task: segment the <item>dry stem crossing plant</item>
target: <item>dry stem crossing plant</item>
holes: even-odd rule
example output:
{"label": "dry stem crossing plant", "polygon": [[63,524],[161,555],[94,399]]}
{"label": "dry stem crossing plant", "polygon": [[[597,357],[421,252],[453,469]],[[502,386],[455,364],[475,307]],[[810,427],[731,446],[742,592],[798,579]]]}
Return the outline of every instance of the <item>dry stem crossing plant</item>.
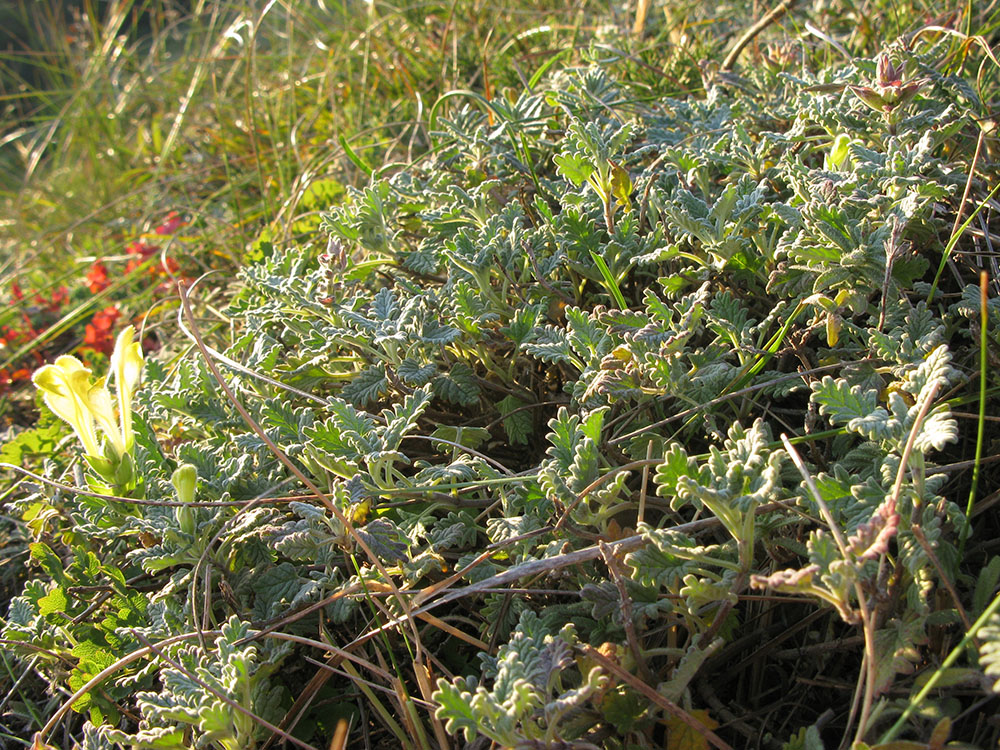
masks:
{"label": "dry stem crossing plant", "polygon": [[[546,65],[516,90],[451,93],[429,111],[430,152],[406,164],[377,170],[355,150],[350,157],[370,175],[288,244],[261,236],[212,332],[197,315],[201,285],[179,288],[179,325],[197,354],[144,361],[126,329],[113,363],[119,399],[68,358],[35,376],[55,414],[72,423],[85,447],[82,464],[55,455],[30,491],[9,503],[31,532],[30,558],[41,571],[12,601],[2,627],[6,647],[70,695],[36,727],[35,747],[56,741],[59,723],[77,727],[80,748],[259,748],[279,741],[315,748],[354,725],[349,743],[428,750],[487,740],[502,748],[644,748],[780,746],[793,750],[892,742],[904,728],[926,748],[996,740],[975,715],[992,692],[997,630],[990,619],[1000,564],[981,540],[995,529],[987,517],[972,521],[954,499],[969,488],[948,466],[973,455],[985,480],[989,424],[970,437],[957,407],[979,400],[983,420],[1000,308],[961,264],[939,284],[932,260],[991,240],[989,189],[955,167],[981,160],[982,138],[967,138],[993,89],[946,65],[971,48],[952,35],[925,35],[849,60],[768,52],[767,64],[708,77],[702,96],[652,97],[629,68],[642,58],[595,42],[579,65]],[[965,188],[985,216],[981,237],[953,232]],[[965,686],[953,695],[919,686],[923,669]],[[768,674],[780,672],[801,696],[768,694]],[[800,655],[790,664],[774,648],[788,639]]]}

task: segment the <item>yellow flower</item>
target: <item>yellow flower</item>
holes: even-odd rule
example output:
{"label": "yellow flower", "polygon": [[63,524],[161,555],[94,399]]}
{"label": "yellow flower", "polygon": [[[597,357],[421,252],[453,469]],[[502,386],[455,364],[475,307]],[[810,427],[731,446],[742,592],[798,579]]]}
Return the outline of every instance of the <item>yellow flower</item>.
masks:
{"label": "yellow flower", "polygon": [[96,427],[104,433],[116,458],[120,459],[131,453],[134,440],[132,424],[131,401],[143,367],[140,345],[133,342],[134,328],[130,325],[119,334],[111,359],[111,376],[115,379],[118,405],[118,420],[116,420],[113,400],[103,378],[93,381],[91,371],[74,356],[64,355],[34,373],[32,380],[42,392],[44,401],[53,412],[72,426],[82,443],[86,454],[95,458],[103,457]]}
{"label": "yellow flower", "polygon": [[53,364],[44,366],[35,372],[32,379],[35,384],[43,393],[43,398],[47,406],[58,416],[72,426],[83,444],[86,454],[99,456],[99,445],[93,413],[90,408],[91,370],[87,368],[74,356],[59,356]]}
{"label": "yellow flower", "polygon": [[133,326],[129,326],[118,335],[111,359],[111,375],[115,380],[121,423],[121,432],[126,452],[131,453],[134,437],[132,422],[131,404],[133,395],[140,378],[144,363],[139,342],[133,342],[134,330]]}

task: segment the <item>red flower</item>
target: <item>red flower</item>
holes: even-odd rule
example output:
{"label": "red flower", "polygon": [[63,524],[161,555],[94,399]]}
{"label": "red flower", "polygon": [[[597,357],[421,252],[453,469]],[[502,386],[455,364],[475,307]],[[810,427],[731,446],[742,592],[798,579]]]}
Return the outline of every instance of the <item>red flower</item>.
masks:
{"label": "red flower", "polygon": [[154,230],[157,235],[173,235],[178,229],[186,224],[176,211],[170,211],[166,217],[163,223]]}
{"label": "red flower", "polygon": [[23,333],[9,326],[5,325],[0,328],[0,348],[16,342],[23,337]]}
{"label": "red flower", "polygon": [[93,325],[99,330],[105,332],[109,332],[112,328],[117,320],[120,316],[120,312],[117,307],[110,306],[95,314],[92,321]]}
{"label": "red flower", "polygon": [[29,381],[32,372],[26,368],[18,368],[11,372],[7,367],[0,370],[0,395],[3,395],[10,391],[17,382]]}
{"label": "red flower", "polygon": [[86,324],[83,348],[88,348],[106,355],[111,353],[114,343],[111,332],[121,313],[116,307],[110,306],[94,314],[91,323]]}
{"label": "red flower", "polygon": [[101,260],[97,260],[90,268],[86,276],[87,285],[91,293],[95,294],[110,286],[107,269]]}
{"label": "red flower", "polygon": [[44,303],[45,308],[50,312],[55,313],[59,312],[68,300],[68,291],[65,286],[61,286],[53,292],[49,300]]}
{"label": "red flower", "polygon": [[159,251],[159,246],[147,244],[140,240],[129,244],[126,249],[126,253],[135,256],[127,262],[125,272],[130,273],[141,265],[153,255]]}
{"label": "red flower", "polygon": [[159,246],[148,244],[140,240],[129,244],[126,249],[127,254],[140,256],[143,261],[159,250]]}

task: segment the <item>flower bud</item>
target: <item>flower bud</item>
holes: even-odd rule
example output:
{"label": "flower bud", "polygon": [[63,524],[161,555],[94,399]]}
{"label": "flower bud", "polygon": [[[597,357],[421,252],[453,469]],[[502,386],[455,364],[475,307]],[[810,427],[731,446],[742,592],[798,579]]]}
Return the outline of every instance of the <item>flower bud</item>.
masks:
{"label": "flower bud", "polygon": [[178,467],[172,474],[171,481],[177,493],[178,499],[183,502],[193,502],[195,498],[195,493],[197,482],[197,470],[195,466],[186,463]]}
{"label": "flower bud", "polygon": [[850,165],[850,156],[849,147],[851,143],[851,138],[845,134],[838,134],[835,139],[825,159],[824,168],[831,171],[838,171]]}
{"label": "flower bud", "polygon": [[[192,464],[182,464],[172,474],[171,481],[177,494],[177,498],[183,503],[190,503],[194,501],[197,482],[197,470]],[[175,508],[175,517],[182,532],[192,535],[196,532],[196,523],[193,509],[182,505]]]}
{"label": "flower bud", "polygon": [[891,111],[893,105],[877,91],[873,87],[850,85],[849,88],[865,105],[878,112],[882,112]]}
{"label": "flower bud", "polygon": [[883,53],[878,56],[876,67],[876,74],[877,84],[882,87],[888,87],[900,85],[902,76],[902,63],[898,67],[894,66],[888,54]]}

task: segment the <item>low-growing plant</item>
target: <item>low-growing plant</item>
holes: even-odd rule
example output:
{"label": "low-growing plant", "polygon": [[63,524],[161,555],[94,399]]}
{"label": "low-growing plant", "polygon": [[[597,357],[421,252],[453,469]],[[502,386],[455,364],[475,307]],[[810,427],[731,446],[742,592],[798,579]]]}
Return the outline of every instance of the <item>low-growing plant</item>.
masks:
{"label": "low-growing plant", "polygon": [[[986,53],[978,81],[959,62],[979,49],[971,36],[929,25],[900,42],[846,59],[774,49],[739,73],[707,71],[703,96],[653,96],[627,72],[636,57],[597,41],[578,64],[546,65],[520,88],[449,94],[431,110],[426,156],[380,171],[321,212],[317,229],[286,245],[262,237],[213,330],[195,314],[202,286],[179,286],[179,325],[192,351],[169,359],[145,358],[125,328],[110,359],[118,399],[77,360],[64,356],[34,376],[51,411],[74,427],[84,448],[82,464],[58,452],[9,507],[29,526],[31,562],[43,572],[12,599],[2,634],[5,646],[67,697],[32,728],[34,748],[53,746],[60,722],[81,748],[268,747],[279,740],[300,746],[442,748],[482,742],[517,750],[745,747],[824,748],[989,746],[998,738],[984,717],[993,695],[1000,565],[987,540],[996,527],[984,508],[991,430],[966,431],[961,420],[985,421],[999,309],[974,253],[992,241],[982,122],[1000,65]],[[978,213],[980,231],[954,240],[962,213]],[[957,247],[950,277],[935,277],[936,266]]]}

